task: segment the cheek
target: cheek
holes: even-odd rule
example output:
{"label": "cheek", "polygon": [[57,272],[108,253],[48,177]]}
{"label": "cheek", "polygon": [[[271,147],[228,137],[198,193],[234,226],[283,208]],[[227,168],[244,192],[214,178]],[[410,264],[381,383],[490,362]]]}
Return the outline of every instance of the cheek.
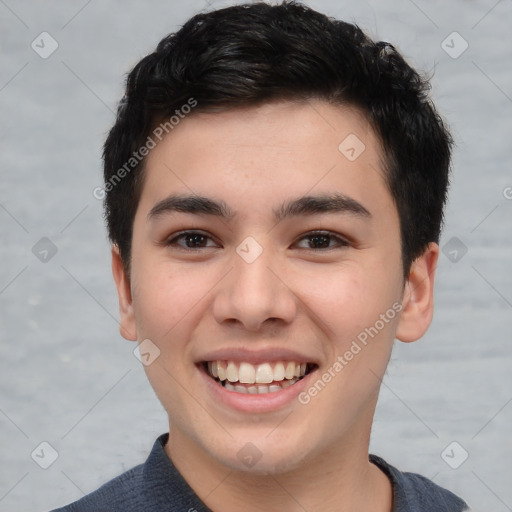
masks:
{"label": "cheek", "polygon": [[194,316],[195,312],[201,309],[202,300],[206,301],[205,291],[209,289],[207,277],[196,271],[179,270],[166,263],[151,262],[139,266],[142,270],[134,276],[134,288],[133,299],[135,315],[140,335],[151,338],[161,339],[176,338],[175,334],[177,330],[183,330],[187,324],[185,320]]}
{"label": "cheek", "polygon": [[190,379],[190,373],[194,371],[190,363],[190,341],[195,326],[204,313],[203,309],[208,299],[206,293],[211,287],[202,273],[176,269],[167,262],[159,262],[153,261],[139,265],[139,272],[134,275],[134,292],[133,296],[135,316],[140,340],[149,339],[159,348],[158,356],[151,364],[143,367],[147,376],[159,399],[166,409],[185,411],[190,405],[183,398],[180,382]]}
{"label": "cheek", "polygon": [[298,277],[298,287],[301,291],[301,299],[315,314],[325,328],[327,336],[331,338],[334,336],[341,345],[375,323],[392,305],[398,295],[389,275],[378,269],[371,271],[367,268],[353,266],[349,268],[344,268],[337,271],[329,270],[323,273],[318,273],[310,279]]}

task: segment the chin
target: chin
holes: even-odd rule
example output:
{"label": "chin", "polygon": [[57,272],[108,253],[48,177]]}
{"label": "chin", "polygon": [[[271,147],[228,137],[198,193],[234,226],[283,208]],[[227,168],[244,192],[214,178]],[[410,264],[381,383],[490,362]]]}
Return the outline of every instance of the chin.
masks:
{"label": "chin", "polygon": [[[277,475],[292,471],[301,465],[308,456],[311,448],[293,442],[289,437],[290,442],[285,445],[280,441],[269,441],[267,431],[264,435],[258,436],[244,436],[243,441],[239,439],[235,441],[231,440],[230,447],[226,450],[218,450],[209,452],[217,461],[231,470],[249,475]],[[241,446],[237,449],[234,449],[235,446]],[[247,439],[253,439],[253,441],[247,441]],[[228,456],[225,455],[229,452]]]}

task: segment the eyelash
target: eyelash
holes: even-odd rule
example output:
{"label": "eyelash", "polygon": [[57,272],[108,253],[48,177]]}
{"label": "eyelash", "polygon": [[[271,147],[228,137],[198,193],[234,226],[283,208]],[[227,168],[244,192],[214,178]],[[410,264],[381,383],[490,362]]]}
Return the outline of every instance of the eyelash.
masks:
{"label": "eyelash", "polygon": [[[328,231],[316,230],[318,231],[312,231],[302,236],[299,240],[308,239],[311,241],[314,237],[325,237],[336,242],[338,246],[323,248],[307,248],[304,250],[319,251],[326,251],[338,248],[348,247],[350,244],[347,240],[332,232]],[[173,246],[185,251],[194,251],[198,249],[212,248],[210,247],[197,247],[195,248],[185,247],[178,245],[177,241],[185,237],[198,235],[208,239],[213,240],[209,235],[200,231],[190,230],[192,231],[184,231],[177,234],[165,242],[165,246]]]}

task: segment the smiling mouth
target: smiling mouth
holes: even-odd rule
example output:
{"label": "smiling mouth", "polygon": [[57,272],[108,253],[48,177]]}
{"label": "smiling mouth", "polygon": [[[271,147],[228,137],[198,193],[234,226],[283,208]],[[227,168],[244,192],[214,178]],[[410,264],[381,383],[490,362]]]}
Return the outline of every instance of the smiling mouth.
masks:
{"label": "smiling mouth", "polygon": [[262,394],[278,392],[291,386],[313,371],[317,366],[313,363],[302,363],[291,361],[284,361],[264,363],[256,365],[246,362],[222,361],[205,361],[203,365],[207,374],[226,389],[234,392],[248,394]]}

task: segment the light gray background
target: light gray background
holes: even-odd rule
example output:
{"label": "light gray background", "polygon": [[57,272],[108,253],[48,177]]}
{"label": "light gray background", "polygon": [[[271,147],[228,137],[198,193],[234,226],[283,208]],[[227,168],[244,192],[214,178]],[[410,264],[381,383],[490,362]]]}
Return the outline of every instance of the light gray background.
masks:
{"label": "light gray background", "polygon": [[[133,354],[134,344],[123,340],[118,333],[117,308],[100,202],[93,197],[93,189],[101,184],[101,148],[122,91],[124,74],[166,34],[175,30],[195,12],[210,8],[205,0],[140,2],[115,0],[69,1],[28,1],[0,0],[0,130],[1,144],[0,227],[1,231],[0,316],[0,511],[44,511],[76,499],[146,458],[156,436],[166,430],[166,418]],[[512,97],[512,1],[353,1],[319,0],[306,3],[335,17],[357,22],[374,37],[393,42],[414,65],[433,74],[433,97],[452,128],[456,141],[453,179],[442,246],[456,236],[469,250],[454,263],[443,253],[438,266],[435,320],[424,340],[408,345],[397,343],[380,398],[370,450],[402,469],[421,473],[465,498],[476,510],[500,512],[512,509],[512,448],[511,307],[512,199],[511,153]],[[49,32],[60,46],[48,59],[42,59],[30,46],[43,30]],[[45,471],[30,456],[43,440],[58,451],[58,459]],[[455,60],[440,45],[455,30],[470,44],[467,50]],[[44,264],[31,251],[42,237],[49,237],[59,251]],[[465,449],[470,457],[457,469],[452,469],[440,455],[453,440],[462,446],[449,453],[456,463]],[[464,41],[453,36],[445,42],[457,53]],[[209,0],[213,8],[229,2]]]}

